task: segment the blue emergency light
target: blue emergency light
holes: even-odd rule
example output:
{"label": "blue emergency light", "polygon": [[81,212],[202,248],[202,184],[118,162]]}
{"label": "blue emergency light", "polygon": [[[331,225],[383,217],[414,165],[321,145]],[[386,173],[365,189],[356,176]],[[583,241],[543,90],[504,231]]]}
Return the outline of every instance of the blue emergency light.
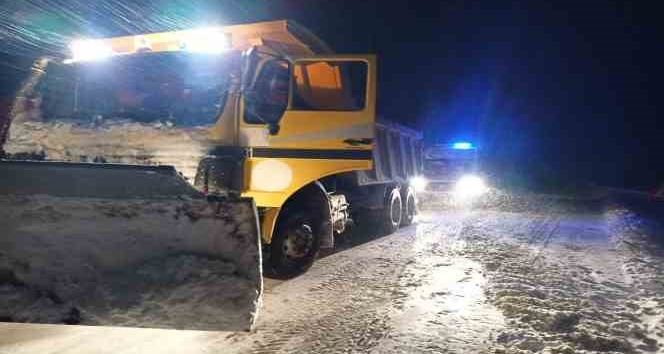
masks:
{"label": "blue emergency light", "polygon": [[456,142],[452,144],[452,148],[456,150],[470,150],[475,149],[475,147],[472,143],[463,141],[459,142]]}

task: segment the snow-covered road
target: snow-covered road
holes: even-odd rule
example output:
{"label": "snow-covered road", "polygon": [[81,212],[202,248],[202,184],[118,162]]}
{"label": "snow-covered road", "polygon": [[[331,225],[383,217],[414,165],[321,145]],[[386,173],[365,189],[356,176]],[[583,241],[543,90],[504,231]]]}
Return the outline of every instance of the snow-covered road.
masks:
{"label": "snow-covered road", "polygon": [[318,261],[308,273],[290,281],[267,280],[265,302],[256,331],[252,333],[228,333],[46,325],[0,324],[0,353],[275,353],[290,352],[313,353],[506,353],[537,352],[550,353],[639,352],[664,353],[664,235],[657,225],[617,204],[609,203],[583,203],[539,197],[521,199],[477,210],[431,208],[424,212],[419,223],[386,237],[362,237],[348,242],[337,252]]}

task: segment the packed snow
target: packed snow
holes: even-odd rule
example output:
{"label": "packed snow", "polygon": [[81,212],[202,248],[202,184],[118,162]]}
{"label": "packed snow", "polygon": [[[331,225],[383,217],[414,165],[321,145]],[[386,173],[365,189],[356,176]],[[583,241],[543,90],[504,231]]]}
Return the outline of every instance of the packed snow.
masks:
{"label": "packed snow", "polygon": [[17,118],[11,125],[4,149],[9,156],[36,158],[55,161],[84,162],[99,162],[172,166],[192,183],[194,181],[199,161],[208,154],[210,146],[207,140],[209,127],[176,127],[166,122],[143,123],[114,119],[106,119],[95,122],[66,120],[42,121]]}
{"label": "packed snow", "polygon": [[[124,330],[112,328],[92,329],[70,326],[55,331],[50,327],[7,324],[0,326],[0,350],[15,353],[50,352],[81,353],[103,347],[110,353],[129,352],[281,353],[286,352],[353,353],[664,353],[664,242],[658,221],[638,214],[622,205],[619,197],[593,196],[584,199],[531,195],[511,195],[496,193],[482,204],[471,207],[440,202],[426,207],[417,224],[387,236],[374,235],[360,224],[348,238],[339,240],[337,252],[318,260],[306,275],[285,281],[267,280],[263,310],[253,332],[233,334],[207,332],[203,335],[185,331]],[[39,339],[46,335],[53,350]],[[119,337],[125,340],[125,345],[116,344]],[[8,340],[8,336],[22,339],[18,341]]]}

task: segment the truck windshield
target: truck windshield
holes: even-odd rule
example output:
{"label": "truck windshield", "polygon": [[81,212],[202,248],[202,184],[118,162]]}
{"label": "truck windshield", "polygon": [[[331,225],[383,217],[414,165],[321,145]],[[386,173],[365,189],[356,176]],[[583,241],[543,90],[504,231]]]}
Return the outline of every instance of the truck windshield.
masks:
{"label": "truck windshield", "polygon": [[49,64],[45,77],[37,87],[36,98],[40,99],[41,120],[66,119],[82,120],[113,119],[121,118],[139,122],[169,121],[174,124],[187,126],[204,125],[214,123],[225,103],[231,76],[237,62],[234,57],[176,52],[147,53],[123,57],[114,57],[105,61],[79,63],[66,65],[57,63]]}

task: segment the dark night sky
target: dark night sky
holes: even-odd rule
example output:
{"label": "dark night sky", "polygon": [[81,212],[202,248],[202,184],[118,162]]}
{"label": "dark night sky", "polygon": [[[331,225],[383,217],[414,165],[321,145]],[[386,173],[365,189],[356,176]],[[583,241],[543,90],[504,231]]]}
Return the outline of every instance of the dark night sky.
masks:
{"label": "dark night sky", "polygon": [[[69,28],[76,22],[83,33],[108,35],[143,30],[163,30],[208,22],[233,23],[286,18],[296,20],[318,34],[340,52],[361,52],[378,53],[380,61],[379,111],[383,116],[425,129],[429,142],[460,138],[476,139],[489,152],[496,164],[513,167],[522,172],[548,173],[610,185],[649,188],[664,181],[664,124],[657,119],[662,106],[658,84],[662,79],[662,57],[659,53],[662,40],[655,17],[656,8],[635,4],[592,1],[563,2],[429,1],[392,2],[378,1],[253,0],[249,1],[141,1],[124,1],[125,7],[98,5],[115,3],[101,0],[95,6],[76,0],[67,2],[71,8],[47,22],[62,1],[35,0],[45,12],[37,18],[54,28]],[[1,26],[16,18],[16,4],[4,13],[0,12]],[[128,15],[131,8],[140,8],[143,16]],[[2,77],[11,77],[12,70],[5,64]],[[28,16],[35,11],[27,7],[21,13]],[[1,51],[16,51],[16,47],[7,45]]]}

